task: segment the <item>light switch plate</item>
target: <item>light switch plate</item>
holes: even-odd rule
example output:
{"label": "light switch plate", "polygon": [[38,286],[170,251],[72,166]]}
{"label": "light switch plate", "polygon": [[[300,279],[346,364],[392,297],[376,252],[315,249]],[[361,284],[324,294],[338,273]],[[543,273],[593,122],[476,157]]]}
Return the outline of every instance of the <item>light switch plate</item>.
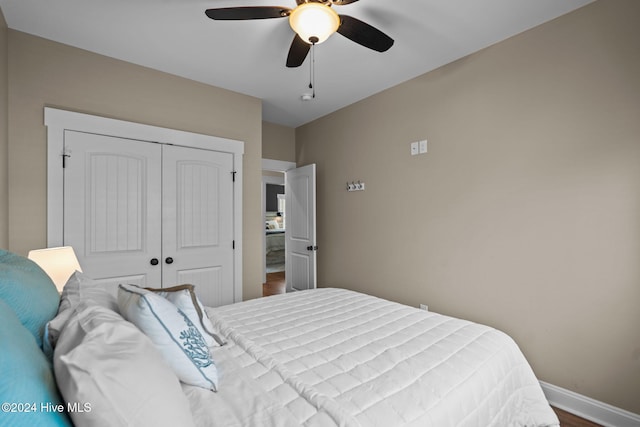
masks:
{"label": "light switch plate", "polygon": [[411,145],[411,156],[419,154],[419,143],[417,142],[412,142]]}
{"label": "light switch plate", "polygon": [[422,154],[427,153],[427,140],[423,140],[419,141],[419,153]]}

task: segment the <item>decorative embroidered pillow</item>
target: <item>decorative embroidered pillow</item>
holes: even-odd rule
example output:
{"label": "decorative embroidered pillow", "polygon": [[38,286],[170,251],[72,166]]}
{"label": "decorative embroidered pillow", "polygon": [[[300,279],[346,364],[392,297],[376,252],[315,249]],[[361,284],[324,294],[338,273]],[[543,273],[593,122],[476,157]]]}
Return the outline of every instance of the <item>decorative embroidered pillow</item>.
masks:
{"label": "decorative embroidered pillow", "polygon": [[168,300],[178,307],[191,321],[198,329],[203,336],[208,346],[221,346],[227,343],[213,332],[214,328],[201,303],[195,294],[195,287],[190,284],[185,284],[167,288],[144,288],[153,292]]}
{"label": "decorative embroidered pillow", "polygon": [[189,318],[177,307],[171,302],[152,292],[133,285],[120,285],[118,292],[118,304],[123,317],[134,324],[147,335],[160,351],[166,361],[183,383],[217,391],[218,377],[216,365],[212,359],[204,337]]}

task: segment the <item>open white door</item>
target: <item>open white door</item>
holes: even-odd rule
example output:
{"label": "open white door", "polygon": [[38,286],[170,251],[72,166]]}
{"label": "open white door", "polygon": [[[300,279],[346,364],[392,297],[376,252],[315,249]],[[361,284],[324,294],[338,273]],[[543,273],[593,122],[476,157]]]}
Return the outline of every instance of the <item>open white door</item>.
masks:
{"label": "open white door", "polygon": [[316,287],[316,255],[318,247],[316,241],[316,164],[312,164],[285,172],[286,226],[285,230],[286,258],[286,281],[287,291],[312,289]]}

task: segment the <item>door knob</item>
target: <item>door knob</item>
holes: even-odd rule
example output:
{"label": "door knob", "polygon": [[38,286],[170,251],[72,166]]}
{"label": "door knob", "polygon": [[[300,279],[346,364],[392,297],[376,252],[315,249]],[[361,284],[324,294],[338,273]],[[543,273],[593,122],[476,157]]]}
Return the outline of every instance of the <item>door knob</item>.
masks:
{"label": "door knob", "polygon": [[167,257],[165,260],[166,264],[172,264],[174,260],[173,259],[172,257]]}
{"label": "door knob", "polygon": [[150,264],[154,266],[158,264],[159,262],[160,261],[156,258],[152,258],[150,261]]}

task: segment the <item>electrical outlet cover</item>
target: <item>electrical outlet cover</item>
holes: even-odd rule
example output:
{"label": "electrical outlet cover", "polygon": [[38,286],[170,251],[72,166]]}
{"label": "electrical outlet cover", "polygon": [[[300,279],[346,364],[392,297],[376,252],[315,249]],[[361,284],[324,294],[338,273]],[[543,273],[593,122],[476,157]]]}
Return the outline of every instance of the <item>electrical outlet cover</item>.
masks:
{"label": "electrical outlet cover", "polygon": [[419,152],[420,154],[427,153],[427,140],[423,140],[419,141]]}

